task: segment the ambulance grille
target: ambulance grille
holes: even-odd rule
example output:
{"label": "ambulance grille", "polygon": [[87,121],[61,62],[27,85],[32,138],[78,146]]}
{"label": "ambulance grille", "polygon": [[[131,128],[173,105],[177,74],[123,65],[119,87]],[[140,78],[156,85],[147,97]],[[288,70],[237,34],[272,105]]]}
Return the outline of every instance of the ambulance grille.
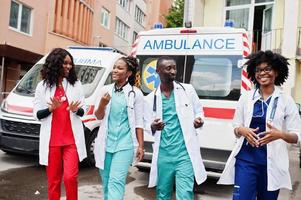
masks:
{"label": "ambulance grille", "polygon": [[7,120],[3,120],[2,118],[1,122],[1,126],[4,132],[11,132],[12,134],[15,133],[25,135],[30,135],[39,136],[40,129],[40,125],[39,124],[35,124],[19,122]]}

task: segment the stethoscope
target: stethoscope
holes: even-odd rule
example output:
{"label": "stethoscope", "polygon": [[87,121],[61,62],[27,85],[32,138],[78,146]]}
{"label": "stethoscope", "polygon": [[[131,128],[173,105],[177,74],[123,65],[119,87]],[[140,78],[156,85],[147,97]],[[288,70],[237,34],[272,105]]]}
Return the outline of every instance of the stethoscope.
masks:
{"label": "stethoscope", "polygon": [[[128,93],[128,99],[129,103],[128,101],[128,106],[130,109],[134,109],[134,100],[136,96],[136,94],[134,90],[134,88],[135,87],[131,86],[132,88]],[[122,91],[124,86],[128,84],[127,82],[125,85],[120,88],[117,88],[115,83],[114,87],[114,91],[116,92],[120,92]],[[131,97],[132,95],[132,99]]]}
{"label": "stethoscope", "polygon": [[[271,111],[270,116],[268,121],[271,122],[274,120],[276,110],[278,102],[278,98],[280,97],[275,97],[273,104],[272,110]],[[255,98],[255,95],[258,89],[259,88],[256,88],[253,94],[252,100],[256,99]]]}
{"label": "stethoscope", "polygon": [[[153,112],[155,113],[157,110],[157,87],[154,93],[153,106]],[[176,81],[175,81],[177,84],[181,86],[181,87],[184,91],[187,96],[186,91],[184,87],[180,82]],[[189,104],[185,104],[186,108],[188,105]],[[177,86],[176,89],[179,89]]]}

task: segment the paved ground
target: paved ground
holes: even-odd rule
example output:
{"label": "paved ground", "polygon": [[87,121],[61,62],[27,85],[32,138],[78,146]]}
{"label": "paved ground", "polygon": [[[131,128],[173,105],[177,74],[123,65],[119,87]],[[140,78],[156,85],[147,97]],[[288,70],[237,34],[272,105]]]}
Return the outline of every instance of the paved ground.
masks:
{"label": "paved ground", "polygon": [[[0,151],[0,200],[47,200],[47,191],[45,171],[44,167],[37,165],[37,159],[33,157],[9,155]],[[151,189],[147,188],[148,178],[148,173],[139,171],[135,168],[131,168],[127,180],[125,200],[151,200],[155,199],[155,189]],[[79,200],[85,200],[102,199],[102,185],[96,168],[88,168],[81,165],[79,177]],[[226,200],[232,198],[232,186],[226,186],[216,185],[216,179],[209,179],[203,184],[197,188],[196,187],[195,199],[202,200]],[[279,200],[301,200],[301,188],[300,184],[301,180],[301,170],[299,167],[299,152],[297,147],[293,146],[290,149],[290,162],[293,187],[293,191],[281,190]],[[64,189],[62,186],[62,194],[64,197]]]}

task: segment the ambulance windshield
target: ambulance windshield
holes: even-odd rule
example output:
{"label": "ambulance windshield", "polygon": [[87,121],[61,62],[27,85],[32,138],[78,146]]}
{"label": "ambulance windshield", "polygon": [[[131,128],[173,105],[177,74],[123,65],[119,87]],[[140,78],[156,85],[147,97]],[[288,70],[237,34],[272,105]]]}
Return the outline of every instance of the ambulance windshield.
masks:
{"label": "ambulance windshield", "polygon": [[[209,99],[238,100],[240,95],[241,75],[241,69],[237,67],[237,62],[242,56],[228,55],[216,55],[212,56],[196,55],[187,55],[189,56],[180,55],[178,56],[170,56],[175,59],[177,63],[177,75],[176,79],[180,82],[189,83],[193,85],[200,99]],[[144,93],[149,93],[156,88],[157,88],[160,83],[160,79],[156,71],[156,63],[159,56],[138,56],[141,70],[141,88]]]}
{"label": "ambulance windshield", "polygon": [[[83,90],[85,94],[85,97],[89,97],[92,94],[104,73],[105,69],[100,67],[89,66],[79,65],[75,65],[75,70],[78,78],[81,82],[83,86]],[[15,93],[26,96],[34,96],[34,93],[37,85],[41,80],[40,71],[42,67],[42,64],[37,64],[28,72],[25,75],[20,81],[14,91]]]}

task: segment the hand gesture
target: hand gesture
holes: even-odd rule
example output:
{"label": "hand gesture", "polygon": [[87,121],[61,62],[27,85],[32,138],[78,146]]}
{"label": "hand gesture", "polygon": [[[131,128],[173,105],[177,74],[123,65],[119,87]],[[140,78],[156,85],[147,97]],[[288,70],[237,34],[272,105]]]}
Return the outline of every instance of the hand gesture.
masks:
{"label": "hand gesture", "polygon": [[68,111],[74,112],[74,113],[78,111],[78,110],[81,106],[80,107],[81,102],[79,101],[74,101],[76,102],[72,101],[67,108]]}
{"label": "hand gesture", "polygon": [[102,97],[100,101],[100,105],[104,107],[108,104],[111,98],[108,92],[106,93],[105,93],[103,97]]}
{"label": "hand gesture", "polygon": [[240,134],[245,137],[248,143],[249,144],[253,147],[259,147],[259,143],[258,141],[259,137],[257,136],[255,132],[259,130],[258,126],[256,129],[255,129],[243,127],[239,127],[239,134]]}
{"label": "hand gesture", "polygon": [[160,122],[160,118],[155,119],[152,123],[151,126],[152,131],[163,130],[163,129],[165,125],[165,123],[161,121]]}
{"label": "hand gesture", "polygon": [[263,132],[264,137],[260,138],[259,141],[260,146],[267,144],[273,141],[281,138],[282,134],[282,132],[274,127],[269,123],[267,123],[267,127],[269,128],[269,131],[267,131]]}
{"label": "hand gesture", "polygon": [[198,128],[203,126],[204,122],[202,119],[202,118],[199,117],[195,119],[193,123],[195,128]]}
{"label": "hand gesture", "polygon": [[143,159],[144,155],[144,148],[139,146],[136,153],[136,159],[137,161],[141,161]]}
{"label": "hand gesture", "polygon": [[56,97],[52,97],[54,98],[50,98],[51,103],[48,103],[49,107],[49,111],[51,112],[57,108],[61,106],[62,102]]}

